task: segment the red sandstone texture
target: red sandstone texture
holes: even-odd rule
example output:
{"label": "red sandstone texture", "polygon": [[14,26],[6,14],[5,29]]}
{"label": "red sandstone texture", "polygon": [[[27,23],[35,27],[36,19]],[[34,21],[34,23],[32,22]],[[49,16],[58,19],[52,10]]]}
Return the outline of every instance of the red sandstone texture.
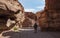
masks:
{"label": "red sandstone texture", "polygon": [[[41,14],[37,16],[41,16],[39,17],[39,21],[40,21],[39,24],[40,25],[41,29],[44,27],[45,28],[46,27],[47,29],[49,29],[49,30],[55,30],[56,31],[56,30],[60,30],[60,0],[45,0],[45,8],[44,8],[44,11],[42,13],[41,12],[36,14]],[[46,14],[45,16],[44,14]],[[45,23],[45,25],[43,23]],[[43,20],[45,20],[43,21]],[[43,17],[43,18],[42,17]],[[44,21],[45,21],[45,22]],[[43,26],[44,25],[44,26]],[[43,26],[43,27],[42,27]],[[47,26],[47,27],[46,26]]]}
{"label": "red sandstone texture", "polygon": [[31,19],[37,20],[37,19],[36,15],[32,12],[25,12],[25,16],[29,17]]}
{"label": "red sandstone texture", "polygon": [[[0,32],[6,30],[8,30],[15,26],[16,23],[20,22],[19,23],[23,21],[24,18],[24,9],[22,5],[20,5],[22,4],[17,1],[19,0],[0,0]],[[8,28],[7,23],[9,22],[6,22],[10,19],[11,21],[15,21],[15,24],[11,25],[13,24],[11,24]],[[22,21],[20,21],[21,19]],[[17,22],[17,21],[18,21],[19,22]]]}
{"label": "red sandstone texture", "polygon": [[53,28],[55,30],[60,30],[60,0],[46,0],[46,6],[44,6],[48,8],[46,9],[45,7],[47,15],[48,23],[49,28]]}
{"label": "red sandstone texture", "polygon": [[43,29],[48,28],[47,19],[47,15],[45,11],[39,11],[36,13],[37,17],[37,21],[41,29],[42,29],[45,28]]}
{"label": "red sandstone texture", "polygon": [[22,22],[22,27],[32,27],[36,20],[37,20],[37,16],[33,13],[31,12],[25,12],[25,19],[23,23]]}
{"label": "red sandstone texture", "polygon": [[46,9],[53,10],[55,10],[60,9],[60,0],[45,0],[45,5]]}

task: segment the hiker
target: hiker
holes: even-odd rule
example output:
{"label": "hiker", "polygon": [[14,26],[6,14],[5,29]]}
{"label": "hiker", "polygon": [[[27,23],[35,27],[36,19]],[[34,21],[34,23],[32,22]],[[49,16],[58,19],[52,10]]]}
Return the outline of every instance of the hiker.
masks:
{"label": "hiker", "polygon": [[37,30],[37,24],[35,23],[33,27],[34,27],[34,31],[36,34]]}

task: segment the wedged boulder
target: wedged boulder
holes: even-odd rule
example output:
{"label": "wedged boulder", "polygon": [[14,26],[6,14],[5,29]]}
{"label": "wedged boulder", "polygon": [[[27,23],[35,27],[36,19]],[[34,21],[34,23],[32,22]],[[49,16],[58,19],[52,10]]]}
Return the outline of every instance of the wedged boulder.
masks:
{"label": "wedged boulder", "polygon": [[[21,3],[18,2],[18,0],[0,0],[0,31],[8,30],[11,29],[12,27],[16,25],[21,25],[22,22],[23,22],[24,19],[24,9],[23,6],[21,5]],[[10,21],[8,21],[10,19],[12,23],[10,23]],[[15,23],[12,22],[14,21]],[[10,26],[8,27],[8,25]],[[9,24],[8,24],[9,23]],[[10,24],[10,25],[9,24]]]}

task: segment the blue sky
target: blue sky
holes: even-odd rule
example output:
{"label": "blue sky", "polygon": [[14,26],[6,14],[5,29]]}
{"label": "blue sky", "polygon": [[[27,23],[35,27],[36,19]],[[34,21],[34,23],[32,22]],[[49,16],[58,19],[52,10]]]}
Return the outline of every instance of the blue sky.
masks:
{"label": "blue sky", "polygon": [[19,1],[23,6],[25,10],[25,11],[34,12],[40,11],[44,9],[45,4],[45,0],[19,0]]}

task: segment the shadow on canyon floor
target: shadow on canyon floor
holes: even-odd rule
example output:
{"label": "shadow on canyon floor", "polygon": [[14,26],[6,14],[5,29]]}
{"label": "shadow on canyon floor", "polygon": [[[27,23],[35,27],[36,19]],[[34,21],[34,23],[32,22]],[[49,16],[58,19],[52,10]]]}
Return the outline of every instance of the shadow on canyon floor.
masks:
{"label": "shadow on canyon floor", "polygon": [[25,30],[27,31],[23,30],[25,31],[15,32],[11,31],[3,33],[2,36],[4,37],[11,36],[8,38],[60,38],[60,32],[43,32],[39,31],[36,33],[35,34],[33,30]]}

